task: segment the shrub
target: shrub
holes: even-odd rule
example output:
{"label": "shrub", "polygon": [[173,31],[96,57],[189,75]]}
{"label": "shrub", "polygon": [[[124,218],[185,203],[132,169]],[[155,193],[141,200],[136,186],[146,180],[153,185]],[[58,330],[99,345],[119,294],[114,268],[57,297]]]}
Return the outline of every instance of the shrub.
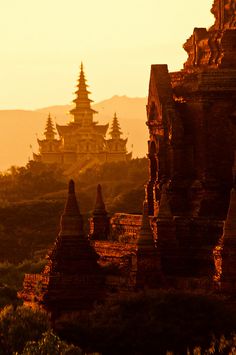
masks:
{"label": "shrub", "polygon": [[82,355],[83,353],[80,348],[77,347],[73,345],[70,345],[65,342],[60,340],[61,339],[50,330],[43,334],[41,339],[37,341],[33,341],[27,342],[22,353],[18,355]]}
{"label": "shrub", "polygon": [[49,324],[46,313],[21,306],[15,308],[11,305],[12,306],[6,306],[0,313],[0,354],[5,354],[3,355],[11,354],[14,352],[22,351],[27,341],[38,340],[45,331],[49,328]]}
{"label": "shrub", "polygon": [[224,301],[216,297],[197,294],[172,291],[157,291],[152,293],[144,293],[132,297],[114,301],[104,305],[98,306],[88,317],[78,319],[72,323],[64,324],[64,331],[60,332],[60,336],[73,343],[78,342],[82,348],[91,351],[100,351],[103,355],[134,354],[166,354],[166,351],[173,351],[179,354],[185,354],[188,346],[191,350],[196,346],[200,345],[203,349],[207,349],[211,345],[212,334],[219,338],[221,334],[230,334],[236,327],[236,311],[228,308]]}

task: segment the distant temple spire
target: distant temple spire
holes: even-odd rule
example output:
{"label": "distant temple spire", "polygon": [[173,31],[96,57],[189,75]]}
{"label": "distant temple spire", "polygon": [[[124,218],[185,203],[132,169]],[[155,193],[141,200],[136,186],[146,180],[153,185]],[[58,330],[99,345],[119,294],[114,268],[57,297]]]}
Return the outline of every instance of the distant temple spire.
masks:
{"label": "distant temple spire", "polygon": [[120,137],[122,134],[116,113],[114,113],[113,121],[112,124],[110,132],[110,134],[113,140],[114,139],[120,139]]}
{"label": "distant temple spire", "polygon": [[76,97],[73,101],[75,104],[75,108],[73,108],[70,112],[74,117],[74,122],[83,125],[88,125],[92,123],[93,119],[93,114],[97,113],[96,111],[91,108],[91,102],[94,102],[87,96],[91,93],[87,90],[88,84],[87,86],[84,72],[83,63],[81,62],[80,70],[80,74],[77,86],[77,89],[75,93]]}
{"label": "distant temple spire", "polygon": [[56,134],[54,126],[51,118],[50,113],[49,114],[47,120],[45,131],[44,133],[47,140],[54,140],[55,138],[55,134]]}

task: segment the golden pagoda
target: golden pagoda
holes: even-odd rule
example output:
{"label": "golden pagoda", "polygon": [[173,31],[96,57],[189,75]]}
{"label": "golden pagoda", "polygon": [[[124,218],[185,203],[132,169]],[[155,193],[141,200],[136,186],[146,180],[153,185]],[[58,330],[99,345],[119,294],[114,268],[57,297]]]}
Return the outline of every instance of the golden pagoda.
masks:
{"label": "golden pagoda", "polygon": [[127,140],[119,137],[122,135],[116,114],[114,116],[110,134],[112,139],[106,140],[106,135],[109,125],[100,125],[92,119],[97,112],[91,108],[91,102],[94,102],[89,97],[90,93],[87,88],[86,80],[82,63],[81,62],[80,73],[77,86],[76,97],[73,101],[76,106],[69,112],[73,117],[72,121],[65,125],[56,125],[56,130],[60,139],[55,139],[55,132],[50,115],[47,121],[44,140],[38,140],[39,148],[39,154],[34,154],[34,160],[40,161],[47,164],[54,163],[60,164],[68,174],[72,174],[76,171],[94,164],[115,161],[125,161],[131,159],[131,153],[127,154],[126,146]]}

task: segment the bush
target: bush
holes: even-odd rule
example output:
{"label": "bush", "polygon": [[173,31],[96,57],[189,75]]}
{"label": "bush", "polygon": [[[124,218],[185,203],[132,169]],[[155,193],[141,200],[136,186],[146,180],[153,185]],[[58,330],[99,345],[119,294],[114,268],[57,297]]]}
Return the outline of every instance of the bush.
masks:
{"label": "bush", "polygon": [[88,317],[78,319],[72,323],[63,324],[64,330],[59,334],[66,340],[73,343],[78,343],[84,349],[88,351],[100,351],[103,355],[134,354],[157,354],[159,355],[166,354],[167,350],[176,352],[178,354],[186,354],[187,348],[193,349],[196,346],[201,346],[204,350],[210,346],[213,333],[217,338],[224,334],[229,335],[236,327],[236,311],[228,308],[223,300],[216,297],[196,294],[171,291],[161,291],[150,293],[142,294],[120,300],[113,301],[108,304],[97,307]]}
{"label": "bush", "polygon": [[18,352],[22,351],[27,341],[37,341],[45,331],[49,329],[49,324],[46,313],[31,309],[27,307],[20,306],[14,309],[14,306],[6,306],[0,313],[0,354],[8,355],[14,352]]}
{"label": "bush", "polygon": [[32,341],[27,343],[23,351],[20,355],[82,355],[83,353],[80,348],[77,347],[73,345],[70,345],[65,342],[60,340],[61,339],[50,330],[43,334],[41,339],[37,341]]}
{"label": "bush", "polygon": [[13,304],[14,305],[19,305],[23,302],[17,298],[17,292],[22,286],[25,273],[40,273],[42,270],[47,260],[41,260],[35,261],[31,260],[27,260],[17,265],[6,262],[4,263],[0,263],[0,309],[7,305]]}

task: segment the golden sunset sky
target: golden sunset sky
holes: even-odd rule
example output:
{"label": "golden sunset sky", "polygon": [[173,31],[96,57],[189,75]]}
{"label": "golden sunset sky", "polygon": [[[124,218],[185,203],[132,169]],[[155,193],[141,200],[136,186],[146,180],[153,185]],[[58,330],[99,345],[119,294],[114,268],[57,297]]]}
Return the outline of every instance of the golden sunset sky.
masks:
{"label": "golden sunset sky", "polygon": [[71,102],[78,74],[80,62],[83,61],[87,78],[92,92],[92,99],[97,102],[115,95],[126,95],[132,97],[142,97],[147,96],[150,65],[168,63],[170,70],[180,69],[187,56],[181,46],[192,33],[194,27],[209,27],[213,22],[213,17],[210,12],[213,0],[82,0],[0,0],[0,31],[1,35],[0,54],[1,61],[0,70],[1,85],[0,96],[0,109],[34,109],[51,105],[63,105]]}

